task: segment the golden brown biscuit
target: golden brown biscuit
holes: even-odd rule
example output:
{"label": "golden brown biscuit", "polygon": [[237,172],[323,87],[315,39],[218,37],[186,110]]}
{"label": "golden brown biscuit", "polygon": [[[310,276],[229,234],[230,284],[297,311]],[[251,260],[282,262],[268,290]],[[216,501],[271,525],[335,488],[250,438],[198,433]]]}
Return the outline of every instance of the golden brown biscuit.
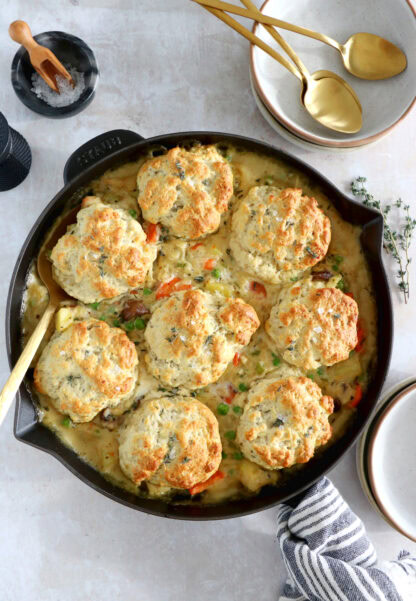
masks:
{"label": "golden brown biscuit", "polygon": [[89,422],[104,408],[117,406],[121,401],[127,399],[133,392],[137,378],[138,360],[136,349],[123,330],[111,327],[103,321],[92,319],[75,322],[62,332],[56,332],[44,349],[35,369],[34,380],[37,390],[51,398],[58,411],[69,416],[73,422]]}
{"label": "golden brown biscuit", "polygon": [[310,277],[291,286],[282,289],[268,320],[265,324],[265,328],[276,348],[287,362],[307,370],[317,368],[322,365],[329,366],[348,358],[350,351],[354,349],[357,344],[357,331],[358,307],[356,301],[337,288],[326,287],[324,283],[315,281]]}
{"label": "golden brown biscuit", "polygon": [[260,323],[254,308],[238,298],[217,297],[199,290],[190,290],[174,294],[155,310],[147,326],[145,334],[148,350],[145,358],[149,371],[163,383],[172,387],[183,386],[189,389],[196,389],[218,380],[237,352],[248,343],[252,335],[257,329]]}
{"label": "golden brown biscuit", "polygon": [[119,438],[119,456],[121,469],[136,485],[147,479],[153,485],[187,489],[206,480],[217,471],[221,460],[221,444],[217,421],[210,409],[200,402],[190,397],[181,397],[171,398],[163,397],[158,399],[146,401],[135,411],[127,419]]}
{"label": "golden brown biscuit", "polygon": [[155,224],[161,222],[173,235],[184,238],[195,239],[216,231],[220,224],[221,215],[228,209],[228,204],[233,192],[233,178],[231,168],[227,162],[218,152],[214,146],[202,146],[190,151],[177,147],[170,150],[164,155],[156,157],[143,164],[138,173],[137,184],[139,192],[138,203],[146,220]]}
{"label": "golden brown biscuit", "polygon": [[130,290],[144,285],[147,273],[156,257],[157,250],[156,245],[147,243],[146,235],[138,221],[129,215],[126,210],[103,204],[98,197],[86,197],[83,202],[83,208],[77,213],[77,223],[69,227],[67,232],[58,242],[52,251],[53,272],[54,278],[68,294],[85,303],[90,303],[115,297]]}
{"label": "golden brown biscuit", "polygon": [[267,282],[276,284],[287,282],[292,278],[297,277],[308,268],[313,266],[325,256],[331,239],[330,221],[320,209],[315,199],[303,196],[301,189],[282,189],[269,186],[258,186],[252,188],[233,214],[230,246],[236,260],[243,269]]}
{"label": "golden brown biscuit", "polygon": [[331,427],[327,419],[333,411],[333,398],[324,395],[318,385],[306,376],[286,378],[262,380],[253,386],[247,394],[247,401],[237,431],[237,440],[245,457],[267,469],[280,469],[289,467],[297,463],[305,463],[312,457],[316,448],[326,443],[331,436]]}

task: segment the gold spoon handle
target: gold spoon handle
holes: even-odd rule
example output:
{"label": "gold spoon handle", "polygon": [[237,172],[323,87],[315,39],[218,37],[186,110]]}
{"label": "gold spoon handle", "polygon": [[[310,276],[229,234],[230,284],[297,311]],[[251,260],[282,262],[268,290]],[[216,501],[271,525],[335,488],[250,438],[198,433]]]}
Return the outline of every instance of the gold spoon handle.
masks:
{"label": "gold spoon handle", "polygon": [[341,49],[340,44],[335,40],[324,34],[286,22],[276,18],[265,15],[259,11],[255,13],[252,11],[246,10],[238,6],[219,0],[193,0],[193,1],[203,5],[222,10],[248,18],[252,19],[263,24],[273,25],[323,42],[340,51]]}
{"label": "gold spoon handle", "polygon": [[300,80],[301,76],[296,68],[277,52],[256,36],[250,31],[244,27],[237,21],[226,14],[223,11],[210,8],[208,6],[204,6],[205,9],[221,20],[255,45],[259,47],[277,61]]}
{"label": "gold spoon handle", "polygon": [[[303,77],[307,80],[310,76],[308,71],[304,64],[299,57],[292,48],[276,30],[272,26],[263,24],[266,29],[285,51],[296,65]],[[254,14],[253,19],[256,20],[258,15],[262,16],[260,12],[251,0],[241,0],[244,5],[248,8],[252,10]]]}
{"label": "gold spoon handle", "polygon": [[12,371],[0,395],[0,426],[1,426],[13,401],[18,389],[45,334],[57,307],[56,303],[49,303],[43,315],[27,343],[24,349]]}

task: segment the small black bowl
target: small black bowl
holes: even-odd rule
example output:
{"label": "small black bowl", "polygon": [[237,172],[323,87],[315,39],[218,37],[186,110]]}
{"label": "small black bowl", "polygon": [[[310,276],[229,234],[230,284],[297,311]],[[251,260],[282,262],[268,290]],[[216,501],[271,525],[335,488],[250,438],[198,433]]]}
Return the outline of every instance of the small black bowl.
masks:
{"label": "small black bowl", "polygon": [[21,101],[30,109],[45,116],[52,118],[62,118],[71,116],[80,112],[89,105],[93,98],[98,81],[99,73],[97,62],[91,49],[81,39],[67,33],[56,31],[40,33],[33,37],[38,43],[50,49],[62,63],[71,65],[78,71],[84,74],[85,87],[79,99],[73,103],[63,107],[52,107],[31,91],[32,85],[32,76],[35,71],[30,62],[28,52],[21,46],[13,60],[11,71],[11,79],[14,90]]}

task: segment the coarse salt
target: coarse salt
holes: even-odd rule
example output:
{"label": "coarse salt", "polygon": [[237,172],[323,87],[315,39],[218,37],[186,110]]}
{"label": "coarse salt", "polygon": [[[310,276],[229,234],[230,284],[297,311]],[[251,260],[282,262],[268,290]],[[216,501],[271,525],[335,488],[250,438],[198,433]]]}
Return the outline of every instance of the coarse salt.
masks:
{"label": "coarse salt", "polygon": [[72,104],[79,99],[85,88],[84,74],[78,71],[73,67],[65,65],[65,67],[70,74],[74,82],[75,86],[73,88],[68,80],[60,75],[56,76],[56,83],[60,92],[59,94],[52,89],[48,85],[38,73],[34,73],[31,78],[32,82],[32,86],[31,91],[35,93],[37,97],[42,100],[51,107],[58,108],[64,107]]}

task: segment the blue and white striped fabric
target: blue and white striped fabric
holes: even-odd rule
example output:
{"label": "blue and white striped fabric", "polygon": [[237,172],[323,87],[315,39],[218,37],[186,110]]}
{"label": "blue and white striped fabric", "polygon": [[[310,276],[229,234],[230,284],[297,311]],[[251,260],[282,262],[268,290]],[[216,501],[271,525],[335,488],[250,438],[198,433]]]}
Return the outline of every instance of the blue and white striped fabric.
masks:
{"label": "blue and white striped fabric", "polygon": [[[279,601],[406,601],[410,599],[416,600],[416,560],[404,552],[396,562],[385,562],[396,568],[396,574],[400,576],[401,570],[406,581],[406,587],[397,586],[397,577],[393,580],[385,568],[375,567],[377,560],[374,548],[367,536],[362,522],[349,508],[337,490],[328,479],[323,478],[310,489],[295,509],[283,504],[278,508],[278,540],[289,576],[282,595]],[[409,597],[403,595],[403,589],[413,591]]]}

